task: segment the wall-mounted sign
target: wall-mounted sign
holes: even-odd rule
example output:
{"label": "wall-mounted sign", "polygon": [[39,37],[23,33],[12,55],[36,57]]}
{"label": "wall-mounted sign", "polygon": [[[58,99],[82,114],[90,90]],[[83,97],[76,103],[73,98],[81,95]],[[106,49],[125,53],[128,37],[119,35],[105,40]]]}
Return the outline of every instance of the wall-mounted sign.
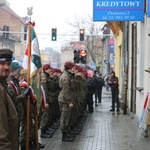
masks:
{"label": "wall-mounted sign", "polygon": [[93,0],[93,21],[143,21],[144,19],[144,0]]}
{"label": "wall-mounted sign", "polygon": [[148,16],[150,16],[150,0],[148,0]]}

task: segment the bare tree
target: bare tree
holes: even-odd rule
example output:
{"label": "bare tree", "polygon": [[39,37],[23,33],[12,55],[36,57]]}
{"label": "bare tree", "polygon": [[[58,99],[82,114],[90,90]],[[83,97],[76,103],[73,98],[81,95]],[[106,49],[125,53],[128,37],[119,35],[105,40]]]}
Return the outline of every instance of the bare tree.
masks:
{"label": "bare tree", "polygon": [[101,36],[102,32],[101,30],[105,23],[106,22],[94,22],[92,21],[92,17],[89,15],[79,16],[75,15],[72,19],[67,21],[67,23],[70,27],[70,31],[68,31],[75,35],[77,35],[78,39],[76,40],[79,40],[79,29],[84,29],[85,31],[85,44],[86,48],[90,55],[93,62],[96,63],[96,52],[97,52],[99,48],[99,44],[101,40]]}

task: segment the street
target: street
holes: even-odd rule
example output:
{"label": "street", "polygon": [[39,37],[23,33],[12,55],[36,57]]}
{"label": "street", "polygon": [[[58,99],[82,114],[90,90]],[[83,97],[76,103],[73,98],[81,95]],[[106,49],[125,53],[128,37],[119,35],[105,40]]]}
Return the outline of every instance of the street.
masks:
{"label": "street", "polygon": [[100,105],[94,108],[94,112],[88,115],[83,125],[83,128],[79,135],[76,136],[74,141],[72,142],[62,142],[61,139],[61,133],[59,127],[55,132],[51,139],[40,139],[40,140],[44,145],[45,143],[45,149],[43,150],[149,150],[150,148],[150,139],[146,138],[142,135],[141,134],[140,139],[138,142],[136,138],[138,127],[129,116],[125,115],[123,115],[122,110],[118,115],[115,111],[115,114],[114,114],[108,110],[110,110],[111,102],[111,95],[104,92],[103,91],[102,102]]}

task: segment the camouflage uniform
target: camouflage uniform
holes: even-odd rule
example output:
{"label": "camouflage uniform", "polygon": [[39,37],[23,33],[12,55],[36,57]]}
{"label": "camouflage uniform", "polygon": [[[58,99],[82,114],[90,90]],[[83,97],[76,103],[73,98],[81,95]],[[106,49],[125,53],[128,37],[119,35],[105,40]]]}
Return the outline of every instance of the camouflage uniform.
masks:
{"label": "camouflage uniform", "polygon": [[77,123],[79,115],[79,103],[80,99],[79,101],[80,97],[81,99],[80,95],[81,97],[80,92],[80,88],[79,83],[77,79],[77,76],[73,76],[71,82],[72,80],[72,84],[70,85],[72,85],[71,90],[72,90],[74,95],[73,94],[74,100],[74,107],[72,108],[71,119],[70,124],[71,130],[74,128]]}
{"label": "camouflage uniform", "polygon": [[[46,109],[44,109],[42,114],[41,121],[41,125],[40,123],[41,128],[41,132],[44,132],[48,129],[50,120],[49,119],[50,112],[50,108]],[[44,72],[42,72],[41,75],[41,83],[44,89],[46,96],[46,102],[49,103],[50,103],[49,97],[47,96],[49,96],[48,85],[49,81],[48,83],[49,78],[49,74],[48,74]]]}
{"label": "camouflage uniform", "polygon": [[19,137],[20,143],[21,145],[25,145],[24,140],[26,138],[25,133],[25,126],[26,124],[25,119],[26,121],[25,116],[24,112],[26,111],[26,104],[25,106],[26,101],[26,97],[22,92],[19,84],[19,80],[16,79],[16,77],[15,79],[13,75],[12,77],[11,75],[10,80],[8,83],[8,90],[10,94],[16,108],[19,118],[20,133]]}
{"label": "camouflage uniform", "polygon": [[22,107],[22,100],[25,96],[21,91],[21,89],[19,85],[19,80],[15,78],[15,77],[11,75],[10,77],[10,81],[12,82],[8,82],[9,86],[9,91],[10,93],[15,106],[18,113],[19,119],[21,119],[22,109],[23,105]]}
{"label": "camouflage uniform", "polygon": [[62,133],[66,133],[69,132],[69,127],[71,116],[71,111],[73,111],[69,108],[69,104],[72,103],[74,103],[74,94],[73,92],[75,91],[72,91],[71,86],[72,78],[73,74],[67,71],[64,71],[60,78],[59,83],[59,85],[61,89],[61,91],[58,98],[59,104],[60,105],[61,117],[60,121]]}
{"label": "camouflage uniform", "polygon": [[55,87],[54,78],[53,77],[49,77],[47,84],[48,91],[49,105],[50,106],[49,113],[50,114],[49,117],[49,126],[50,128],[53,124],[56,118],[56,114],[55,110],[56,112],[55,107]]}
{"label": "camouflage uniform", "polygon": [[55,92],[54,90],[55,96],[54,101],[55,115],[55,120],[59,120],[60,118],[60,110],[58,101],[58,97],[60,92],[59,81],[59,77],[55,76],[54,79],[54,84]]}

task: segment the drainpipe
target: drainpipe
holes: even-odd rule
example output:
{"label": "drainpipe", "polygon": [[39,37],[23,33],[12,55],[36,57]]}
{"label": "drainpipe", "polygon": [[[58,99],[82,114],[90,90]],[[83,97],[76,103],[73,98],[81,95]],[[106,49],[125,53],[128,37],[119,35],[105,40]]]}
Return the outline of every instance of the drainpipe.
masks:
{"label": "drainpipe", "polygon": [[127,96],[128,82],[128,62],[129,62],[128,58],[129,60],[128,55],[128,41],[129,29],[128,31],[129,26],[129,22],[125,22],[124,29],[124,101],[123,110],[123,114],[127,114],[127,106],[128,108],[127,101]]}

